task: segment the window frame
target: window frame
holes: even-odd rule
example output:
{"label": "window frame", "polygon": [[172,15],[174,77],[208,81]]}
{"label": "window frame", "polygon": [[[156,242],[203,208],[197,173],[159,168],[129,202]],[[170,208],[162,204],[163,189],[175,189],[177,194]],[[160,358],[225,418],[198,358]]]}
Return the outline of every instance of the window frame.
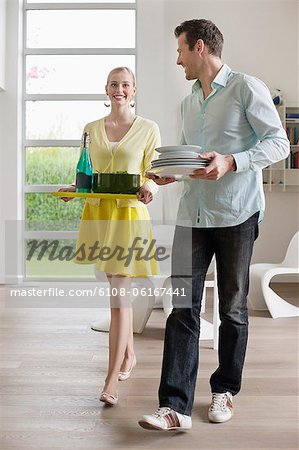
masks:
{"label": "window frame", "polygon": [[[22,202],[24,214],[24,223],[26,219],[26,193],[48,193],[58,189],[64,185],[52,185],[48,184],[38,185],[26,185],[26,147],[80,147],[80,140],[66,139],[57,140],[41,139],[36,140],[26,139],[26,101],[69,101],[82,100],[102,101],[106,100],[106,95],[100,94],[26,94],[26,59],[27,55],[131,55],[135,56],[135,70],[137,70],[137,2],[117,3],[95,3],[91,2],[85,3],[72,2],[68,3],[30,3],[30,0],[23,0],[23,37],[22,78],[22,188]],[[95,10],[135,10],[135,47],[131,48],[27,48],[27,10],[79,10],[81,9],[86,10],[90,9]],[[41,237],[49,239],[55,239],[60,238],[67,239],[77,237],[77,232],[69,231],[26,231],[23,225],[22,236],[23,249],[22,268],[24,281],[58,281],[58,279],[37,277],[39,278],[27,277],[26,271],[25,250],[25,243],[27,239],[37,239]],[[59,281],[91,281],[91,278],[59,278]]]}

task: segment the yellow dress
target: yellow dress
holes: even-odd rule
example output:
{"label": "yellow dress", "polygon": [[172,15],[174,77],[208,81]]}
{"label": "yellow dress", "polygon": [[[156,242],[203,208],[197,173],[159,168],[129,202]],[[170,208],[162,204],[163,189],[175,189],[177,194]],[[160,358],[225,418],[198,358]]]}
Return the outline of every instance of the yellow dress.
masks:
{"label": "yellow dress", "polygon": [[[95,264],[97,269],[107,273],[135,277],[146,277],[159,273],[158,264],[155,258],[155,251],[150,218],[146,205],[136,199],[90,199],[86,200],[81,219],[74,262],[80,264]],[[90,139],[90,156],[94,172],[109,173],[120,171],[126,171],[130,173],[139,173],[141,177],[141,184],[147,184],[152,192],[156,194],[158,187],[154,182],[145,177],[145,173],[149,170],[151,162],[156,156],[155,148],[160,146],[160,134],[157,124],[147,119],[137,116],[130,129],[112,151],[105,131],[104,118],[88,124],[83,129],[89,133]]]}

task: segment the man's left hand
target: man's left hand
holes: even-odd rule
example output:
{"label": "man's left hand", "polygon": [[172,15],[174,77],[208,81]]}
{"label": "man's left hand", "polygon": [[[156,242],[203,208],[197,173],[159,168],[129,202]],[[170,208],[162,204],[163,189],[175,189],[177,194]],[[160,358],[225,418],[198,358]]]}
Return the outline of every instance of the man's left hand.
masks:
{"label": "man's left hand", "polygon": [[227,172],[235,170],[235,164],[234,159],[232,155],[224,155],[213,151],[213,152],[202,153],[198,155],[201,158],[210,159],[211,161],[207,167],[194,170],[190,176],[190,178],[195,179],[218,180],[226,174]]}

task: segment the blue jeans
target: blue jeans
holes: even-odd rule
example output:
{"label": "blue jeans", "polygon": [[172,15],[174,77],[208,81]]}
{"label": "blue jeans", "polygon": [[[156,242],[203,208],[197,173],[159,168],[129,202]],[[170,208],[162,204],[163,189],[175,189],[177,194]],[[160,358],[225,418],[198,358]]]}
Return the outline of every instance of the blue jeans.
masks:
{"label": "blue jeans", "polygon": [[[160,407],[167,406],[182,414],[191,415],[194,399],[199,357],[200,314],[203,289],[207,270],[214,255],[216,259],[218,282],[220,324],[219,331],[219,348],[218,352],[219,366],[210,378],[211,392],[223,393],[229,391],[234,395],[238,393],[241,387],[241,381],[248,336],[248,323],[247,298],[249,283],[249,269],[254,241],[258,235],[258,212],[244,222],[236,226],[222,228],[192,228],[192,249],[188,243],[189,229],[177,226],[174,239],[172,261],[172,279],[173,289],[184,289],[191,306],[186,306],[186,298],[174,297],[174,307],[167,320],[165,334],[164,349],[161,379],[159,390],[159,401]],[[185,261],[192,261],[192,267],[185,267]]]}

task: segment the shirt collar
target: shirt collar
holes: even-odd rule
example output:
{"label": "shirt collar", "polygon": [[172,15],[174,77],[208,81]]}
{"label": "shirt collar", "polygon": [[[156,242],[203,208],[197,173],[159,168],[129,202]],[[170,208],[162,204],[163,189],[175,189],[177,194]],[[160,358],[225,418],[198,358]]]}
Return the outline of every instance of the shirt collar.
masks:
{"label": "shirt collar", "polygon": [[[211,84],[213,88],[218,88],[216,87],[221,86],[225,87],[227,83],[231,70],[226,64],[224,64],[219,71],[214,79]],[[198,92],[201,87],[201,83],[198,79],[193,85],[192,87],[192,91],[193,93]]]}

